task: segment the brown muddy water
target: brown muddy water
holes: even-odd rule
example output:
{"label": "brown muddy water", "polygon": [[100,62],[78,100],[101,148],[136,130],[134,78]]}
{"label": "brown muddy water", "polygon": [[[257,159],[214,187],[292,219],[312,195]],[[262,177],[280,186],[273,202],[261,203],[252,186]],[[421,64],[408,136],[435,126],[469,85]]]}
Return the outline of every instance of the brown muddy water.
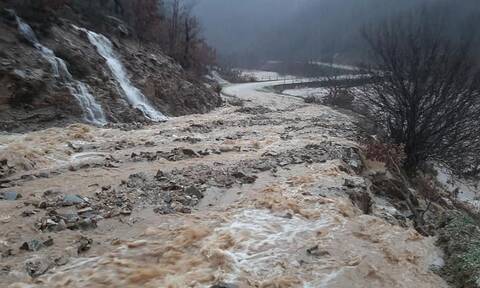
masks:
{"label": "brown muddy water", "polygon": [[[0,244],[12,254],[2,258],[0,281],[2,287],[107,287],[337,287],[449,287],[429,268],[442,262],[433,238],[425,238],[413,230],[390,224],[380,216],[396,212],[384,199],[375,199],[374,215],[364,215],[348,198],[349,189],[359,189],[366,186],[356,155],[354,119],[324,106],[308,105],[297,99],[257,90],[273,83],[234,85],[225,89],[227,93],[246,100],[244,108],[227,106],[208,114],[175,118],[166,123],[126,131],[118,128],[105,129],[76,125],[64,129],[56,128],[20,135],[0,135],[0,156],[8,160],[8,174],[0,192],[15,191],[24,197],[15,201],[0,201]],[[76,213],[86,207],[72,206],[54,206],[43,208],[34,201],[44,201],[51,193],[85,196],[92,203],[87,206],[102,215],[94,229],[39,230],[35,224],[42,218],[57,213]],[[50,236],[54,244],[36,251],[18,250],[23,242],[33,239],[47,240]],[[25,271],[32,259],[47,267],[34,279]],[[92,239],[90,247],[80,253],[78,247],[81,237]],[[35,214],[25,217],[24,211],[36,210]],[[129,212],[114,213],[117,206]],[[183,188],[191,186],[197,187],[200,192]],[[108,202],[115,195],[117,202]]]}

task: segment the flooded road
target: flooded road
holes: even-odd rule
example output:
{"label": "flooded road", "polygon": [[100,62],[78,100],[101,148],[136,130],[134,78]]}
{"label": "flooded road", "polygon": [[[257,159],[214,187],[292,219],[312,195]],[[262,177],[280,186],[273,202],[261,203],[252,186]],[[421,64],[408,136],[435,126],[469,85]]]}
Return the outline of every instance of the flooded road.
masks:
{"label": "flooded road", "polygon": [[[6,135],[0,137],[0,155],[8,157],[9,175],[0,192],[15,190],[24,196],[15,202],[0,201],[0,209],[8,221],[3,221],[0,236],[1,244],[13,248],[13,255],[1,259],[10,270],[0,273],[0,285],[16,287],[274,287],[282,288],[291,287],[449,287],[429,267],[442,261],[432,238],[425,238],[413,230],[392,225],[378,216],[385,211],[384,205],[373,205],[374,215],[365,215],[350,200],[351,193],[368,191],[352,118],[324,106],[305,104],[301,99],[274,94],[265,89],[276,82],[235,84],[225,88],[224,93],[245,100],[243,107],[225,106],[209,114],[180,117],[161,124],[135,129],[120,128],[102,129],[77,124],[65,129],[56,128],[22,135]],[[58,191],[64,195],[78,195],[87,198],[98,222],[95,229],[37,230],[36,222],[52,213],[82,212],[80,205],[45,209],[33,204],[52,194],[45,191]],[[54,244],[37,251],[19,251],[17,245],[34,238],[46,240],[50,236]],[[48,266],[42,275],[32,278],[24,271],[33,258]],[[78,249],[81,237],[93,240],[87,250]],[[34,206],[38,211],[33,216],[20,217]],[[60,258],[69,259],[60,264],[55,260]]]}

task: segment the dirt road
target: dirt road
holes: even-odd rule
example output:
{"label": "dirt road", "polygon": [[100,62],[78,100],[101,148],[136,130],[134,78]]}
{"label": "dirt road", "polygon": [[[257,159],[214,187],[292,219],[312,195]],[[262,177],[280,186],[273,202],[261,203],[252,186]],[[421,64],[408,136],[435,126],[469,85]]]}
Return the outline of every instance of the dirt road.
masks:
{"label": "dirt road", "polygon": [[392,225],[377,215],[395,215],[395,209],[377,198],[371,215],[365,215],[351,203],[350,195],[368,193],[368,181],[364,178],[365,168],[358,154],[354,119],[324,106],[305,104],[300,99],[273,94],[265,89],[271,82],[227,86],[224,91],[245,101],[243,107],[226,106],[208,114],[175,118],[165,123],[146,127],[122,127],[102,129],[79,125],[19,135],[1,135],[0,140],[0,157],[8,160],[0,166],[5,176],[0,182],[0,192],[20,193],[23,197],[12,201],[0,200],[0,247],[2,255],[0,286],[28,287],[368,287],[448,287],[429,267],[440,259],[432,239],[422,237],[412,230]]}

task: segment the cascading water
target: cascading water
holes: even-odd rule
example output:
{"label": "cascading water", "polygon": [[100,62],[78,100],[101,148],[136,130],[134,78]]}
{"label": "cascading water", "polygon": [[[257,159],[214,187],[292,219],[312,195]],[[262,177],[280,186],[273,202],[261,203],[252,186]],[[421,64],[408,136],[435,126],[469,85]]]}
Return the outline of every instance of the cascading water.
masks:
{"label": "cascading water", "polygon": [[89,122],[98,125],[102,125],[107,123],[104,113],[100,105],[96,102],[94,97],[89,91],[87,84],[77,80],[75,80],[69,71],[64,60],[56,56],[52,50],[42,45],[38,40],[32,28],[19,17],[15,15],[20,33],[41,53],[42,57],[50,63],[55,77],[59,79],[66,84],[71,93],[78,101],[85,115],[85,119]]}
{"label": "cascading water", "polygon": [[95,46],[98,52],[105,60],[114,77],[123,91],[128,101],[133,107],[138,109],[148,118],[154,121],[166,121],[168,118],[154,108],[148,101],[141,91],[132,84],[120,59],[114,51],[113,46],[110,40],[104,36],[88,30],[74,26],[75,29],[82,31],[86,33],[91,44]]}

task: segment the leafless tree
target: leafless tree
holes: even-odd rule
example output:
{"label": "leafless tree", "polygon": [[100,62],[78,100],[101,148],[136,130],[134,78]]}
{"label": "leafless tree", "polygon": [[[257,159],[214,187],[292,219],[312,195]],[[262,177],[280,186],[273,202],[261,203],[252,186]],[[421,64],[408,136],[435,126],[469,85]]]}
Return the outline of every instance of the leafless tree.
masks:
{"label": "leafless tree", "polygon": [[395,143],[404,145],[407,158],[404,166],[410,172],[414,172],[428,161],[440,163],[458,172],[465,172],[465,168],[474,169],[473,164],[478,162],[480,154],[480,103],[479,98],[480,74],[471,53],[473,34],[455,39],[446,33],[440,18],[423,11],[405,16],[391,19],[378,26],[367,28],[363,34],[369,45],[374,63],[369,73],[379,79],[365,89],[363,95],[372,109],[375,120],[381,123],[388,137]]}
{"label": "leafless tree", "polygon": [[183,30],[184,37],[183,38],[183,64],[184,68],[188,69],[191,67],[193,54],[195,48],[199,39],[200,27],[199,22],[196,17],[192,15],[191,11],[194,6],[189,6],[184,8],[183,15],[183,21],[184,25]]}
{"label": "leafless tree", "polygon": [[181,0],[172,0],[171,2],[170,0],[169,25],[168,35],[169,39],[169,53],[173,56],[175,52],[176,53],[180,22],[181,8],[182,10]]}

